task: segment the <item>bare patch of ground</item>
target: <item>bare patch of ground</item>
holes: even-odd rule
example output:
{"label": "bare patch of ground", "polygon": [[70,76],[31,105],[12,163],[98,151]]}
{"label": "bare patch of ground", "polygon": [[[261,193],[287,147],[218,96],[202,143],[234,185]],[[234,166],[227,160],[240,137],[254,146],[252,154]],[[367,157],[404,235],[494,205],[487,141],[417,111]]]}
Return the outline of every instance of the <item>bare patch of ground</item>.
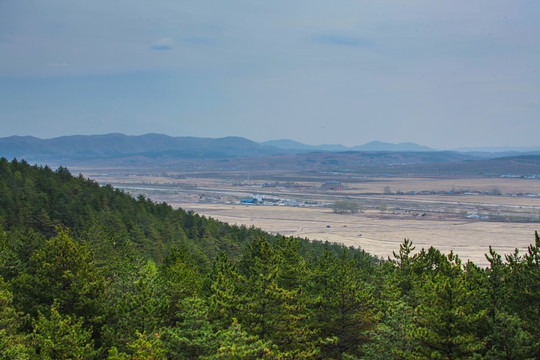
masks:
{"label": "bare patch of ground", "polygon": [[232,224],[260,227],[268,232],[305,237],[311,239],[342,243],[348,246],[360,247],[371,254],[385,258],[392,256],[392,251],[399,251],[399,246],[405,238],[412,240],[418,250],[432,246],[446,253],[452,250],[465,261],[470,260],[481,267],[489,264],[484,255],[488,250],[490,245],[501,254],[510,254],[517,248],[523,252],[534,239],[534,231],[540,228],[539,224],[486,222],[461,219],[437,219],[405,217],[387,217],[375,211],[347,215],[337,214],[326,208],[309,208],[243,205],[182,203],[173,205]]}

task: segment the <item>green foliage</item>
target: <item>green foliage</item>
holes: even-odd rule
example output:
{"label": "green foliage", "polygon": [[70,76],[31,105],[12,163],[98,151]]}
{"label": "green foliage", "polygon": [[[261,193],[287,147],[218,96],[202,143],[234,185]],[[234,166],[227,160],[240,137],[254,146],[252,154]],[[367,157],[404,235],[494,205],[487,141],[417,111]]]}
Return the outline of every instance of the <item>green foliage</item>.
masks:
{"label": "green foliage", "polygon": [[218,348],[215,354],[203,358],[206,360],[248,360],[271,359],[275,359],[280,358],[275,346],[274,346],[268,341],[264,341],[253,335],[249,335],[246,331],[242,330],[241,326],[235,318],[228,329],[222,333],[219,339],[220,343]]}
{"label": "green foliage", "polygon": [[504,288],[507,300],[505,308],[510,314],[514,314],[518,316],[521,324],[520,331],[531,334],[530,353],[537,357],[540,357],[540,329],[538,325],[540,322],[540,289],[540,238],[537,232],[535,235],[535,243],[530,245],[523,256],[519,256],[517,249],[514,254],[506,256],[508,264],[507,276],[504,279]]}
{"label": "green foliage", "polygon": [[16,229],[6,233],[6,243],[4,249],[0,254],[0,273],[4,278],[5,280],[10,281],[18,276],[23,272],[27,271],[30,264],[30,259],[34,254],[34,252],[41,248],[45,244],[46,240],[43,236],[34,230],[30,228],[28,229]]}
{"label": "green foliage", "polygon": [[488,319],[488,326],[492,329],[488,337],[488,348],[485,358],[494,359],[526,359],[532,357],[533,350],[533,335],[523,328],[523,324],[521,320],[518,316],[509,314],[505,312],[497,312],[494,316]]}
{"label": "green foliage", "polygon": [[365,280],[363,271],[356,259],[347,252],[343,252],[339,257],[327,254],[320,259],[316,265],[313,291],[319,295],[316,311],[317,323],[323,339],[329,339],[324,347],[325,358],[334,358],[341,359],[348,355],[361,355],[360,347],[369,340],[368,334],[376,325],[379,316],[369,283]]}
{"label": "green foliage", "polygon": [[216,325],[210,322],[208,316],[208,310],[203,300],[197,297],[190,297],[182,300],[179,306],[179,311],[177,315],[179,321],[172,326],[164,328],[161,332],[161,338],[167,351],[167,359],[193,359],[210,355],[216,352],[218,345],[218,339],[219,331]]}
{"label": "green foliage", "polygon": [[388,300],[384,302],[383,309],[383,317],[376,327],[368,333],[369,341],[363,345],[362,350],[365,358],[375,360],[403,359],[412,350],[413,342],[409,334],[414,328],[413,320],[414,316],[414,309],[404,302],[397,299],[392,301]]}
{"label": "green foliage", "polygon": [[29,359],[32,350],[29,345],[28,338],[21,330],[23,324],[21,313],[17,312],[13,306],[13,296],[8,287],[8,285],[0,276],[0,359],[7,360]]}
{"label": "green foliage", "polygon": [[412,358],[451,359],[466,358],[482,349],[484,344],[476,334],[475,328],[480,320],[484,317],[486,311],[475,311],[474,304],[477,295],[475,289],[468,289],[461,267],[461,261],[451,253],[438,264],[438,270],[434,276],[424,275],[424,283],[419,305],[415,311],[415,322],[416,326],[411,332],[411,337],[417,341],[417,347],[411,352]]}
{"label": "green foliage", "polygon": [[389,260],[395,267],[394,275],[392,280],[395,281],[402,297],[407,301],[410,306],[417,306],[416,291],[416,287],[418,286],[417,265],[420,259],[420,254],[411,254],[415,249],[410,240],[406,239],[400,246],[399,254],[393,251],[394,259]]}
{"label": "green foliage", "polygon": [[339,200],[341,201],[336,201],[332,206],[332,210],[336,213],[342,214],[345,213],[356,213],[360,210],[360,206],[357,202],[344,200]]}
{"label": "green foliage", "polygon": [[128,344],[128,352],[119,352],[117,348],[113,347],[109,352],[108,360],[163,360],[167,359],[165,355],[165,350],[163,347],[158,333],[147,334],[146,332],[140,333],[137,329],[136,333],[137,339],[133,342]]}
{"label": "green foliage", "polygon": [[220,253],[214,262],[212,270],[205,280],[208,284],[206,289],[203,289],[206,294],[209,298],[209,318],[225,327],[230,324],[232,320],[240,311],[240,306],[241,288],[245,278],[239,274],[237,267],[232,263],[225,253]]}
{"label": "green foliage", "polygon": [[181,299],[193,296],[199,293],[202,285],[201,266],[205,259],[198,258],[185,246],[172,248],[165,259],[160,269],[160,277],[163,282],[170,299]]}
{"label": "green foliage", "polygon": [[[305,357],[314,356],[319,350],[314,344],[315,329],[310,328],[308,302],[307,297],[300,286],[290,289],[286,289],[279,286],[279,278],[280,264],[286,263],[281,258],[280,253],[275,251],[265,239],[255,239],[247,249],[241,262],[244,272],[245,280],[242,285],[239,311],[237,315],[238,319],[244,326],[247,332],[257,336],[263,340],[271,340],[281,351],[285,351],[295,357]],[[292,243],[285,242],[286,247]]]}
{"label": "green foliage", "polygon": [[36,351],[35,358],[40,359],[90,359],[96,356],[91,338],[91,330],[83,328],[83,319],[71,318],[69,315],[63,316],[58,312],[56,301],[51,307],[47,316],[39,312],[38,319],[33,322],[33,328],[32,341]]}
{"label": "green foliage", "polygon": [[482,270],[470,262],[464,265],[451,253],[446,255],[433,248],[416,251],[411,241],[405,240],[391,260],[380,261],[360,250],[327,243],[271,235],[254,228],[232,226],[163,204],[157,204],[141,196],[135,199],[122,192],[70,174],[63,166],[58,171],[0,158],[0,359],[166,359],[540,359],[540,237],[522,254],[517,251],[503,257],[490,248],[487,256],[490,266]]}
{"label": "green foliage", "polygon": [[149,261],[146,265],[141,267],[138,271],[121,286],[123,290],[121,293],[113,292],[107,297],[108,305],[107,322],[103,329],[104,342],[109,346],[113,345],[122,350],[126,350],[129,343],[134,342],[137,338],[137,331],[145,333],[155,332],[164,320],[167,309],[167,303],[157,277],[157,271],[153,262]]}
{"label": "green foliage", "polygon": [[279,286],[287,290],[294,290],[300,288],[308,280],[310,276],[306,261],[300,254],[300,241],[291,237],[282,237],[275,242],[275,250],[278,261],[277,266],[277,281]]}
{"label": "green foliage", "polygon": [[92,252],[88,250],[84,244],[77,244],[67,232],[59,229],[58,235],[48,240],[42,248],[34,252],[27,265],[27,269],[19,274],[14,281],[14,293],[15,299],[25,313],[36,316],[37,312],[46,313],[55,301],[56,307],[62,314],[75,315],[94,325],[100,322],[103,313],[102,304],[102,297],[104,289],[104,279],[94,266]]}

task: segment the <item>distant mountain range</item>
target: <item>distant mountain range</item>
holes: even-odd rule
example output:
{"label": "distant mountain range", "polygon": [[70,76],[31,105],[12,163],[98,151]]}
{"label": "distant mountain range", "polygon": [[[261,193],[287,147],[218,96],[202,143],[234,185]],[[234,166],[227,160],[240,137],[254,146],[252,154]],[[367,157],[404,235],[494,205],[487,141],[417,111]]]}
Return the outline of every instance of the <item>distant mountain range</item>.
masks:
{"label": "distant mountain range", "polygon": [[462,152],[477,153],[481,152],[486,153],[508,153],[506,154],[515,153],[536,153],[540,152],[540,146],[516,147],[506,146],[492,147],[477,147],[459,148],[454,150],[457,151]]}
{"label": "distant mountain range", "polygon": [[[0,156],[10,159],[16,158],[34,162],[61,161],[79,161],[94,160],[123,159],[132,158],[135,162],[137,158],[149,160],[208,159],[246,158],[276,155],[290,155],[311,153],[364,152],[405,152],[422,159],[421,153],[434,153],[442,161],[456,161],[457,152],[439,151],[413,143],[405,143],[395,144],[375,141],[362,145],[351,147],[340,145],[307,145],[291,140],[275,140],[259,143],[240,137],[209,138],[187,137],[174,137],[158,134],[148,134],[137,136],[130,136],[122,134],[107,134],[103,135],[84,135],[66,136],[50,139],[44,139],[28,136],[15,136],[0,138]],[[514,150],[501,153],[476,151],[458,157],[462,159],[476,159],[518,155]],[[535,152],[533,147],[528,154],[540,154],[540,146]]]}
{"label": "distant mountain range", "polygon": [[274,140],[263,142],[261,144],[289,150],[312,151],[320,151],[324,152],[329,151],[333,152],[340,151],[382,151],[405,152],[431,152],[437,150],[410,142],[395,144],[377,141],[373,141],[359,146],[348,147],[341,145],[307,145],[292,140],[284,139],[282,140]]}
{"label": "distant mountain range", "polygon": [[262,144],[288,150],[307,151],[337,152],[348,151],[379,151],[402,152],[424,152],[447,151],[453,151],[463,153],[469,153],[483,158],[492,157],[517,155],[525,153],[531,155],[540,154],[540,146],[518,147],[503,146],[497,147],[474,147],[462,148],[450,150],[446,149],[444,150],[436,149],[410,142],[400,143],[396,144],[378,141],[374,141],[361,145],[350,147],[338,144],[334,145],[329,144],[317,145],[307,145],[293,140],[285,139],[280,140],[272,140],[260,143]]}
{"label": "distant mountain range", "polygon": [[157,134],[149,134],[137,136],[131,136],[120,134],[107,134],[105,135],[85,135],[67,136],[50,139],[42,139],[26,136],[13,136],[0,139],[0,156],[8,158],[23,158],[27,160],[45,161],[50,159],[61,160],[77,160],[104,159],[140,156],[148,158],[182,158],[186,159],[247,157],[280,154],[285,152],[283,150],[259,144],[241,137],[209,138],[185,137],[173,137]]}

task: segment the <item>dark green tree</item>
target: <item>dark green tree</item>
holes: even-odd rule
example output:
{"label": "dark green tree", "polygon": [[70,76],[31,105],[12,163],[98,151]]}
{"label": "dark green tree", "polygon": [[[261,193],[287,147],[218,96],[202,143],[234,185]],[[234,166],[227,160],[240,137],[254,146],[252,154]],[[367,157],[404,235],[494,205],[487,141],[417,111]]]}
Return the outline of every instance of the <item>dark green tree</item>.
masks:
{"label": "dark green tree", "polygon": [[107,298],[108,304],[107,322],[103,331],[104,340],[107,346],[115,346],[122,351],[127,350],[128,344],[137,340],[136,332],[149,333],[156,332],[163,322],[167,311],[167,301],[158,281],[157,271],[154,263],[150,259],[148,263],[140,268],[128,284],[122,286],[124,292],[120,294],[114,293]]}
{"label": "dark green tree", "polygon": [[235,318],[229,328],[221,333],[219,340],[220,344],[218,349],[214,354],[204,357],[205,360],[248,360],[271,359],[277,359],[282,358],[274,345],[272,345],[270,341],[263,341],[254,335],[249,335],[246,331],[242,330],[241,326]]}
{"label": "dark green tree", "polygon": [[519,256],[517,251],[512,255],[506,257],[508,264],[508,274],[505,278],[505,289],[507,292],[508,305],[508,313],[515,314],[520,318],[523,330],[532,335],[531,355],[540,359],[540,329],[538,325],[540,322],[540,296],[540,237],[536,231],[535,236],[535,243],[530,245],[523,256]]}
{"label": "dark green tree", "polygon": [[163,288],[167,303],[167,308],[166,324],[171,325],[177,322],[176,314],[180,312],[180,304],[183,299],[196,296],[200,293],[203,283],[203,277],[200,271],[200,263],[204,261],[199,258],[185,246],[174,247],[165,258],[159,270],[159,278]]}
{"label": "dark green tree", "polygon": [[315,330],[310,328],[309,313],[307,306],[307,298],[304,294],[301,287],[291,290],[281,288],[278,284],[278,279],[280,259],[266,239],[258,238],[253,241],[245,253],[241,263],[244,271],[246,280],[241,288],[240,307],[237,315],[240,322],[248,333],[255,335],[264,341],[270,340],[277,346],[281,352],[286,353],[293,358],[316,356],[318,350],[314,343]]}
{"label": "dark green tree", "polygon": [[415,312],[415,326],[412,330],[411,337],[416,340],[416,348],[409,354],[412,359],[464,359],[469,358],[483,349],[484,343],[476,334],[478,323],[485,315],[485,311],[475,311],[475,303],[477,290],[469,288],[464,276],[460,260],[450,252],[446,260],[440,260],[437,264],[437,270],[434,276],[428,273],[424,274],[424,283],[420,297],[420,303]]}
{"label": "dark green tree", "polygon": [[490,329],[490,333],[487,337],[486,359],[505,360],[532,359],[534,354],[533,341],[533,336],[527,331],[523,327],[522,321],[518,316],[509,314],[503,311],[499,311],[486,320]]}
{"label": "dark green tree", "polygon": [[370,330],[373,330],[378,320],[379,316],[372,293],[372,289],[365,279],[361,269],[356,261],[347,250],[338,257],[327,253],[316,263],[314,291],[320,295],[316,310],[316,319],[321,331],[322,338],[326,339],[323,354],[323,358],[343,359],[350,355],[355,356],[362,356],[361,348],[369,339]]}
{"label": "dark green tree", "polygon": [[108,360],[163,360],[167,359],[165,355],[165,349],[164,349],[158,333],[153,333],[149,334],[136,331],[136,335],[137,339],[127,345],[128,349],[127,352],[121,352],[114,346],[109,352]]}
{"label": "dark green tree", "polygon": [[16,311],[13,305],[13,296],[6,282],[0,276],[0,359],[7,360],[29,359],[34,349],[30,346],[28,336],[22,332],[23,323],[22,314]]}
{"label": "dark green tree", "polygon": [[190,297],[182,300],[179,305],[178,322],[173,326],[167,327],[161,330],[161,338],[166,349],[167,349],[167,359],[198,359],[215,353],[218,347],[218,342],[219,330],[216,325],[210,322],[208,318],[208,310],[206,305],[202,299],[197,297]]}
{"label": "dark green tree", "polygon": [[292,237],[282,237],[277,239],[274,247],[276,255],[278,259],[278,265],[277,278],[278,284],[281,288],[292,291],[299,288],[309,280],[309,273],[305,259],[300,254],[300,241]]}
{"label": "dark green tree", "polygon": [[83,319],[72,318],[68,315],[63,316],[58,312],[56,302],[51,307],[47,316],[39,312],[38,319],[34,321],[32,339],[36,351],[35,358],[40,359],[54,360],[59,359],[90,359],[95,358],[97,354],[94,349],[93,342],[91,338],[91,330],[83,328]]}
{"label": "dark green tree", "polygon": [[36,317],[38,312],[45,313],[50,311],[51,306],[55,303],[55,310],[64,315],[73,315],[84,320],[86,324],[99,328],[102,321],[103,307],[104,279],[93,263],[93,253],[87,249],[84,243],[79,244],[72,239],[67,231],[59,230],[58,235],[46,242],[44,246],[33,254],[28,263],[27,269],[14,280],[14,298],[24,312]]}
{"label": "dark green tree", "polygon": [[225,328],[233,321],[233,318],[239,314],[241,305],[240,301],[242,284],[245,284],[245,278],[239,274],[236,266],[231,262],[226,254],[222,252],[218,256],[213,263],[212,270],[206,278],[203,293],[208,297],[209,317],[212,321],[217,322]]}

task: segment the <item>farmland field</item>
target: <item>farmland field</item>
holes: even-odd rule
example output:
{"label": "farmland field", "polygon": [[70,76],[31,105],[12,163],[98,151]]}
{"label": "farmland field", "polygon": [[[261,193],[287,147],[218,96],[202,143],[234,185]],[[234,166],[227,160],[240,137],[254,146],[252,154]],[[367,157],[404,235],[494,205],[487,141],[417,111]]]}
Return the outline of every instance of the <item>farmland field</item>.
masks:
{"label": "farmland field", "polygon": [[[224,172],[214,173],[170,171],[166,172],[106,170],[84,169],[82,174],[104,184],[111,184],[134,195],[142,194],[152,199],[233,224],[259,227],[269,232],[340,243],[361,248],[374,255],[386,258],[399,249],[399,244],[406,238],[412,240],[417,250],[433,246],[444,252],[454,251],[464,260],[470,260],[484,267],[487,263],[484,255],[491,245],[501,254],[512,253],[516,247],[522,252],[534,239],[534,232],[540,229],[540,179],[494,177],[454,178],[401,177],[382,176],[376,177],[289,173],[285,176],[278,172]],[[359,212],[338,214],[331,209],[336,200],[358,203]]]}
{"label": "farmland field", "polygon": [[463,259],[470,259],[478,265],[485,266],[487,262],[484,255],[490,245],[501,254],[512,253],[516,247],[523,251],[534,239],[534,231],[540,228],[539,224],[490,222],[452,219],[401,218],[396,216],[381,216],[374,210],[363,213],[342,215],[333,213],[331,209],[325,208],[276,207],[270,206],[211,204],[176,204],[183,208],[233,224],[253,225],[273,233],[303,237],[311,239],[342,243],[348,246],[360,247],[370,253],[385,258],[392,255],[392,251],[398,251],[400,243],[406,238],[412,240],[417,249],[433,246],[444,252],[454,251]]}

